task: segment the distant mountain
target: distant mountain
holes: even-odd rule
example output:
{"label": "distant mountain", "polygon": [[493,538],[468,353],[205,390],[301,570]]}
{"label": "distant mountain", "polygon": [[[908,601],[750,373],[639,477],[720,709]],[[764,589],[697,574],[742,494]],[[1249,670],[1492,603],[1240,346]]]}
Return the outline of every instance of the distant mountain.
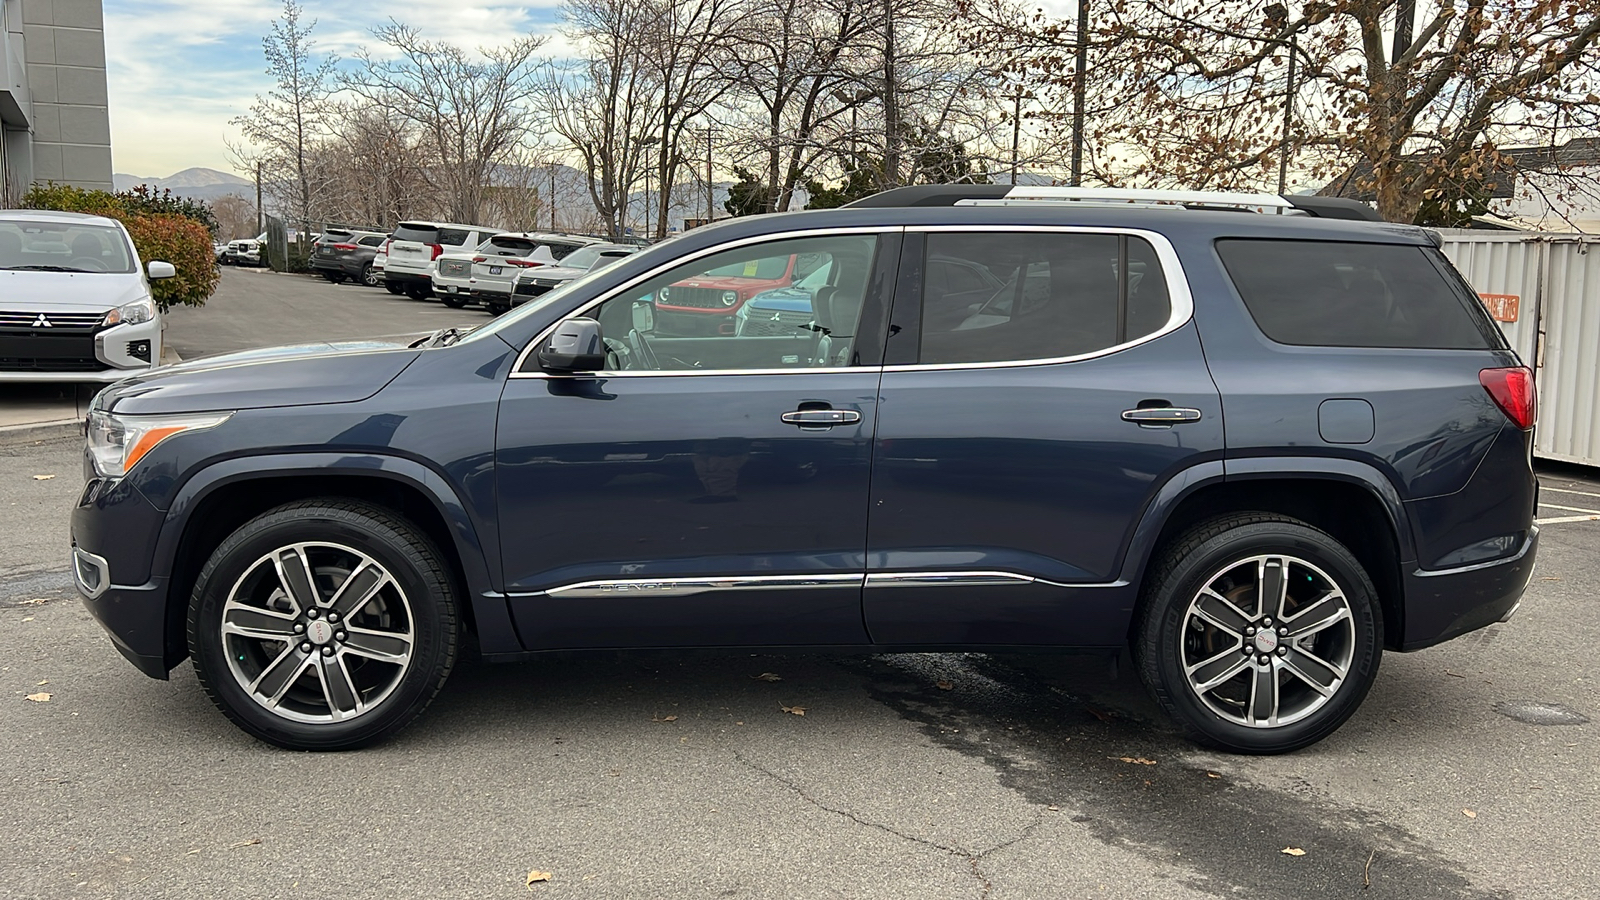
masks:
{"label": "distant mountain", "polygon": [[191,199],[210,200],[227,194],[248,195],[254,192],[253,182],[233,174],[202,167],[193,167],[164,178],[136,176],[120,173],[114,174],[113,181],[116,190],[127,190],[140,185],[147,185],[156,190],[169,189],[174,195]]}

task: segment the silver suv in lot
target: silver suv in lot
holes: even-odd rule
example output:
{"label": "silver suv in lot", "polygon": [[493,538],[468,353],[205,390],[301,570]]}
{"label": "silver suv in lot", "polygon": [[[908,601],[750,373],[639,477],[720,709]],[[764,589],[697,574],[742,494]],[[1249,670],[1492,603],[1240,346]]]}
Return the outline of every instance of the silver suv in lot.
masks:
{"label": "silver suv in lot", "polygon": [[115,381],[159,364],[162,347],[162,320],[151,293],[150,280],[175,277],[173,265],[156,260],[143,267],[124,227],[112,219],[74,213],[0,209],[0,381]]}

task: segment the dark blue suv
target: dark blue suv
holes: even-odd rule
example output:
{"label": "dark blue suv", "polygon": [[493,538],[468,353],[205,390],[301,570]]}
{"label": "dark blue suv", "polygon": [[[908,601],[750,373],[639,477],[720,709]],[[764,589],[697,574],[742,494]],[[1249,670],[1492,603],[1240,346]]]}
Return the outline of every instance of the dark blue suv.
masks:
{"label": "dark blue suv", "polygon": [[[350,343],[246,352],[164,368],[103,390],[88,417],[87,484],[72,518],[74,574],[89,609],[138,669],[160,679],[188,656],[218,707],[251,735],[285,747],[332,750],[370,743],[406,725],[439,692],[469,631],[487,657],[582,648],[762,647],[885,650],[1129,649],[1153,695],[1198,739],[1240,752],[1283,752],[1321,740],[1353,713],[1376,678],[1382,650],[1417,650],[1509,617],[1524,592],[1535,557],[1532,379],[1425,230],[1373,222],[1338,202],[1268,196],[960,186],[897,189],[841,210],[756,217],[696,230],[561,287],[469,333],[446,329],[414,344]],[[767,327],[682,336],[655,329],[656,301],[670,285],[677,305],[705,273],[777,269],[815,276]],[[744,297],[707,296],[736,317]]]}

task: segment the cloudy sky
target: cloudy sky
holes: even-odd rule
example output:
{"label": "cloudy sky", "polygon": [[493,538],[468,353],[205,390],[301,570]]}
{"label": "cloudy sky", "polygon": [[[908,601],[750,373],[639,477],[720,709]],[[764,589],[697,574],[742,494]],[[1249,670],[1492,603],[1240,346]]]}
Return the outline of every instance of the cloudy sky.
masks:
{"label": "cloudy sky", "polygon": [[[115,172],[159,178],[196,165],[232,172],[226,142],[237,140],[237,132],[229,120],[246,112],[256,95],[269,87],[260,41],[282,9],[282,0],[104,0],[110,107]],[[510,0],[385,0],[379,3],[302,0],[306,20],[318,20],[313,35],[321,50],[348,57],[361,45],[372,43],[370,29],[392,18],[420,29],[427,37],[452,41],[466,47],[496,43],[530,31],[549,32],[555,28],[557,0],[514,2]]]}

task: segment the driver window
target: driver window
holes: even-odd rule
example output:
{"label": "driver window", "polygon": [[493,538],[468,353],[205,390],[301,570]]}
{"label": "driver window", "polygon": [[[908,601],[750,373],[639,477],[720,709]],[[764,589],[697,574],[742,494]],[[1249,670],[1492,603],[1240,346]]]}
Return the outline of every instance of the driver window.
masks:
{"label": "driver window", "polygon": [[609,371],[695,371],[816,368],[854,366],[857,333],[879,239],[873,234],[787,239],[720,252],[678,267],[603,303],[589,314],[600,322],[607,347]]}

